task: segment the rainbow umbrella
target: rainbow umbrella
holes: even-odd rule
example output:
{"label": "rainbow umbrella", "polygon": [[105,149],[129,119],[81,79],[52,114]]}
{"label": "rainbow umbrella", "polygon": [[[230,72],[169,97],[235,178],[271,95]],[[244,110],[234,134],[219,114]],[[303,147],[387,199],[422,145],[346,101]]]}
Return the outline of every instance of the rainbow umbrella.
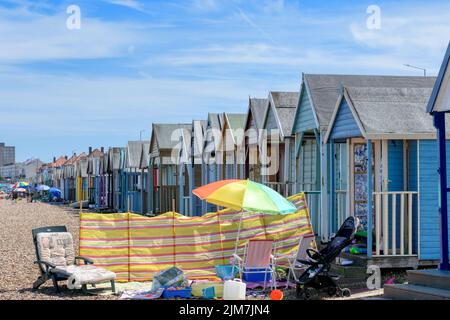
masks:
{"label": "rainbow umbrella", "polygon": [[240,235],[242,220],[244,211],[249,212],[253,212],[269,214],[287,214],[294,213],[298,210],[294,205],[281,195],[272,189],[262,184],[254,182],[250,180],[224,180],[212,183],[193,190],[193,193],[201,199],[216,205],[229,208],[236,210],[240,210],[242,214],[240,220],[235,249],[235,254],[237,250]]}
{"label": "rainbow umbrella", "polygon": [[25,188],[29,186],[29,183],[27,182],[18,182],[12,187],[15,188]]}

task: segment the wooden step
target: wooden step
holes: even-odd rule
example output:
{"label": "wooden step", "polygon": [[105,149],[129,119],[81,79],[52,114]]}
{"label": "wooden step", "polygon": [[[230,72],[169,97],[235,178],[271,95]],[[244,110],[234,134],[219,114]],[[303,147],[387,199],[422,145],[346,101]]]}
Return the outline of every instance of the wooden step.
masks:
{"label": "wooden step", "polygon": [[411,284],[398,284],[394,285],[384,285],[384,298],[396,300],[450,300],[450,290],[447,290]]}
{"label": "wooden step", "polygon": [[450,290],[450,272],[441,271],[436,269],[432,269],[428,270],[407,270],[408,278],[408,283],[411,284],[430,287],[448,290]]}

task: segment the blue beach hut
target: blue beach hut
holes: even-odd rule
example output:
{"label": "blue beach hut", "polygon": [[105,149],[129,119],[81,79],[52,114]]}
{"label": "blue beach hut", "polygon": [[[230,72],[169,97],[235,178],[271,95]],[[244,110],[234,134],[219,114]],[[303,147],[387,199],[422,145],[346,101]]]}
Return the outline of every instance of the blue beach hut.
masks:
{"label": "blue beach hut", "polygon": [[438,242],[439,226],[437,214],[437,162],[435,158],[437,145],[435,140],[436,135],[432,119],[425,111],[436,78],[411,78],[408,86],[408,79],[399,80],[399,86],[379,87],[343,87],[325,137],[325,142],[329,144],[332,155],[337,144],[347,144],[348,154],[345,165],[347,169],[347,208],[343,217],[336,216],[336,179],[341,173],[335,157],[330,158],[330,205],[331,209],[330,224],[332,228],[337,228],[339,221],[350,215],[358,217],[367,232],[367,262],[384,267],[415,267],[436,264],[439,258]]}

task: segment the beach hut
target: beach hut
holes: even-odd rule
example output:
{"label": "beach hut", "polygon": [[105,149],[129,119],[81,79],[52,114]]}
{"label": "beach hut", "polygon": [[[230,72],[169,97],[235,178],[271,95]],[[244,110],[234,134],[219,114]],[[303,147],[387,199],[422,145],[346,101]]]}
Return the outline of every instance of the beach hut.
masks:
{"label": "beach hut", "polygon": [[243,148],[245,156],[244,169],[244,178],[258,182],[262,181],[261,173],[260,150],[260,145],[259,140],[262,134],[264,117],[267,111],[268,105],[268,99],[249,98],[249,103],[244,130],[245,134],[243,142],[244,144]]}
{"label": "beach hut", "polygon": [[78,157],[77,156],[75,152],[64,164],[63,167],[63,171],[64,189],[63,196],[64,200],[69,201],[67,202],[72,202],[76,201],[76,176],[75,163]]}
{"label": "beach hut", "polygon": [[[207,118],[203,144],[202,169],[202,186],[222,179],[221,173],[222,171],[220,161],[217,161],[219,154],[218,149],[222,134],[222,129],[224,122],[223,114],[213,113],[209,113]],[[203,201],[202,204],[202,213],[205,214],[205,213],[215,211],[216,207]]]}
{"label": "beach hut", "polygon": [[124,174],[125,174],[125,191],[126,197],[125,202],[125,206],[124,210],[129,212],[138,213],[142,213],[142,189],[143,183],[141,171],[141,161],[144,141],[129,141],[127,145],[126,154],[126,162]]}
{"label": "beach hut", "polygon": [[116,211],[121,211],[124,207],[124,201],[123,190],[124,186],[123,179],[124,175],[125,163],[126,148],[120,147],[110,147],[108,153],[108,172],[110,177],[108,189],[109,193],[108,197],[109,201],[108,207]]}
{"label": "beach hut", "polygon": [[149,177],[149,157],[150,141],[144,141],[142,145],[142,149],[140,163],[139,167],[141,172],[141,204],[142,202],[141,211],[142,214],[147,214],[149,211],[149,205],[148,201],[149,195],[149,186],[150,182]]}
{"label": "beach hut", "polygon": [[[447,151],[449,144],[447,140],[448,133],[448,116],[445,115],[450,112],[450,69],[449,65],[450,59],[450,44],[449,44],[427,107],[427,112],[433,116],[434,124],[437,131],[437,144],[429,143],[430,153],[433,152],[438,158],[433,162],[429,169],[430,177],[436,177],[436,168],[439,176],[439,191],[428,200],[429,208],[429,218],[434,220],[439,220],[439,230],[437,230],[436,223],[433,224],[433,228],[425,228],[426,222],[421,221],[423,229],[426,229],[427,235],[434,244],[439,239],[440,244],[439,257],[439,270],[444,271],[450,271],[449,257],[450,253],[449,248],[450,246],[448,232],[450,226],[448,216],[448,196],[449,190],[447,176],[449,175],[448,168],[450,166]],[[438,256],[434,251],[433,258]],[[434,184],[432,179],[429,184]]]}
{"label": "beach hut", "polygon": [[104,150],[102,146],[101,150],[89,148],[87,173],[88,175],[88,196],[89,204],[93,205],[96,208],[100,208],[104,207],[105,196],[103,174],[102,176],[103,164]]}
{"label": "beach hut", "polygon": [[[347,205],[343,216],[336,216],[336,176],[343,176],[335,157],[331,157],[330,168],[330,192],[330,221],[331,231],[335,230],[341,220],[350,215],[358,217],[367,233],[367,258],[369,264],[373,263],[383,267],[416,267],[420,265],[435,264],[439,256],[438,242],[439,226],[437,212],[438,190],[436,186],[438,179],[436,171],[437,165],[436,155],[437,153],[436,134],[431,116],[425,112],[435,79],[431,78],[409,78],[409,86],[369,87],[343,87],[331,119],[330,125],[325,137],[325,142],[330,144],[330,153],[334,154],[335,145],[345,143],[347,147],[347,159],[343,165],[348,168],[346,172],[347,186]],[[399,80],[408,83],[407,79]]]}
{"label": "beach hut", "polygon": [[181,133],[180,142],[181,146],[178,163],[178,175],[180,198],[179,209],[180,207],[180,213],[190,216],[198,216],[202,215],[202,203],[200,199],[192,194],[192,190],[202,185],[202,168],[203,146],[204,138],[206,127],[206,121],[202,120],[193,120],[190,133],[184,129]]}
{"label": "beach hut", "polygon": [[179,210],[180,196],[178,182],[177,163],[181,146],[180,141],[182,131],[190,132],[193,124],[153,124],[149,150],[149,173],[151,182],[149,186],[149,203],[150,213],[157,214]]}
{"label": "beach hut", "polygon": [[224,122],[223,122],[221,138],[218,145],[217,153],[220,158],[221,171],[221,176],[224,179],[244,179],[244,164],[245,152],[243,147],[245,122],[246,118],[246,114],[230,113],[224,113],[223,116]]}
{"label": "beach hut", "polygon": [[[420,87],[424,81],[423,77],[407,77],[359,75],[303,74],[299,100],[292,131],[295,136],[295,168],[296,192],[305,192],[310,209],[313,227],[317,234],[327,241],[336,227],[330,225],[331,214],[330,213],[329,180],[330,145],[323,142],[337,101],[340,95],[342,86],[363,87]],[[340,166],[339,173],[335,175],[335,211],[333,215],[341,217],[347,210],[346,206],[347,200],[347,175],[346,170],[347,144],[341,143],[334,146],[333,156],[336,166]],[[432,83],[433,79],[428,78],[425,83]]]}
{"label": "beach hut", "polygon": [[299,92],[270,92],[268,98],[268,105],[264,119],[263,131],[260,140],[262,171],[262,182],[274,189],[284,196],[288,196],[294,194],[294,173],[295,169],[294,162],[294,137],[292,134],[292,128],[294,121],[295,112],[298,105]]}
{"label": "beach hut", "polygon": [[83,152],[78,157],[76,163],[76,201],[84,201],[88,200],[88,155]]}

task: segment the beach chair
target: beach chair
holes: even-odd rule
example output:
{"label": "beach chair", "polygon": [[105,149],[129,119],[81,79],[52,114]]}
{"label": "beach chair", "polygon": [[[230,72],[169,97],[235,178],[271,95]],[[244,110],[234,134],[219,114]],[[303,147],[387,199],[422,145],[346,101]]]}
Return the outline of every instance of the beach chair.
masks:
{"label": "beach chair", "polygon": [[[34,264],[38,264],[41,275],[38,278],[33,284],[33,288],[37,289],[48,280],[51,279],[56,291],[60,292],[58,282],[67,280],[69,289],[80,286],[84,293],[91,293],[87,291],[87,285],[94,285],[100,283],[111,282],[111,291],[115,292],[115,273],[100,267],[96,267],[91,259],[75,255],[74,245],[72,235],[68,232],[66,226],[55,226],[32,229],[33,240],[35,248],[37,260]],[[85,264],[76,264],[81,261]]]}
{"label": "beach chair", "polygon": [[306,270],[309,266],[302,263],[302,261],[308,260],[307,251],[311,246],[311,244],[314,240],[314,235],[308,235],[300,237],[298,248],[296,252],[289,254],[275,254],[274,261],[276,267],[283,261],[287,261],[289,266],[289,270],[287,280],[286,287],[288,287],[290,282],[291,277],[293,277],[296,283],[298,280],[298,276],[297,278],[296,272]]}
{"label": "beach chair", "polygon": [[237,263],[241,280],[247,276],[249,279],[253,273],[253,275],[263,274],[264,280],[263,288],[266,289],[268,275],[270,274],[270,285],[273,290],[275,287],[276,281],[276,277],[273,258],[273,240],[251,240],[246,244],[243,257],[238,256],[237,254],[233,254],[234,261]]}

